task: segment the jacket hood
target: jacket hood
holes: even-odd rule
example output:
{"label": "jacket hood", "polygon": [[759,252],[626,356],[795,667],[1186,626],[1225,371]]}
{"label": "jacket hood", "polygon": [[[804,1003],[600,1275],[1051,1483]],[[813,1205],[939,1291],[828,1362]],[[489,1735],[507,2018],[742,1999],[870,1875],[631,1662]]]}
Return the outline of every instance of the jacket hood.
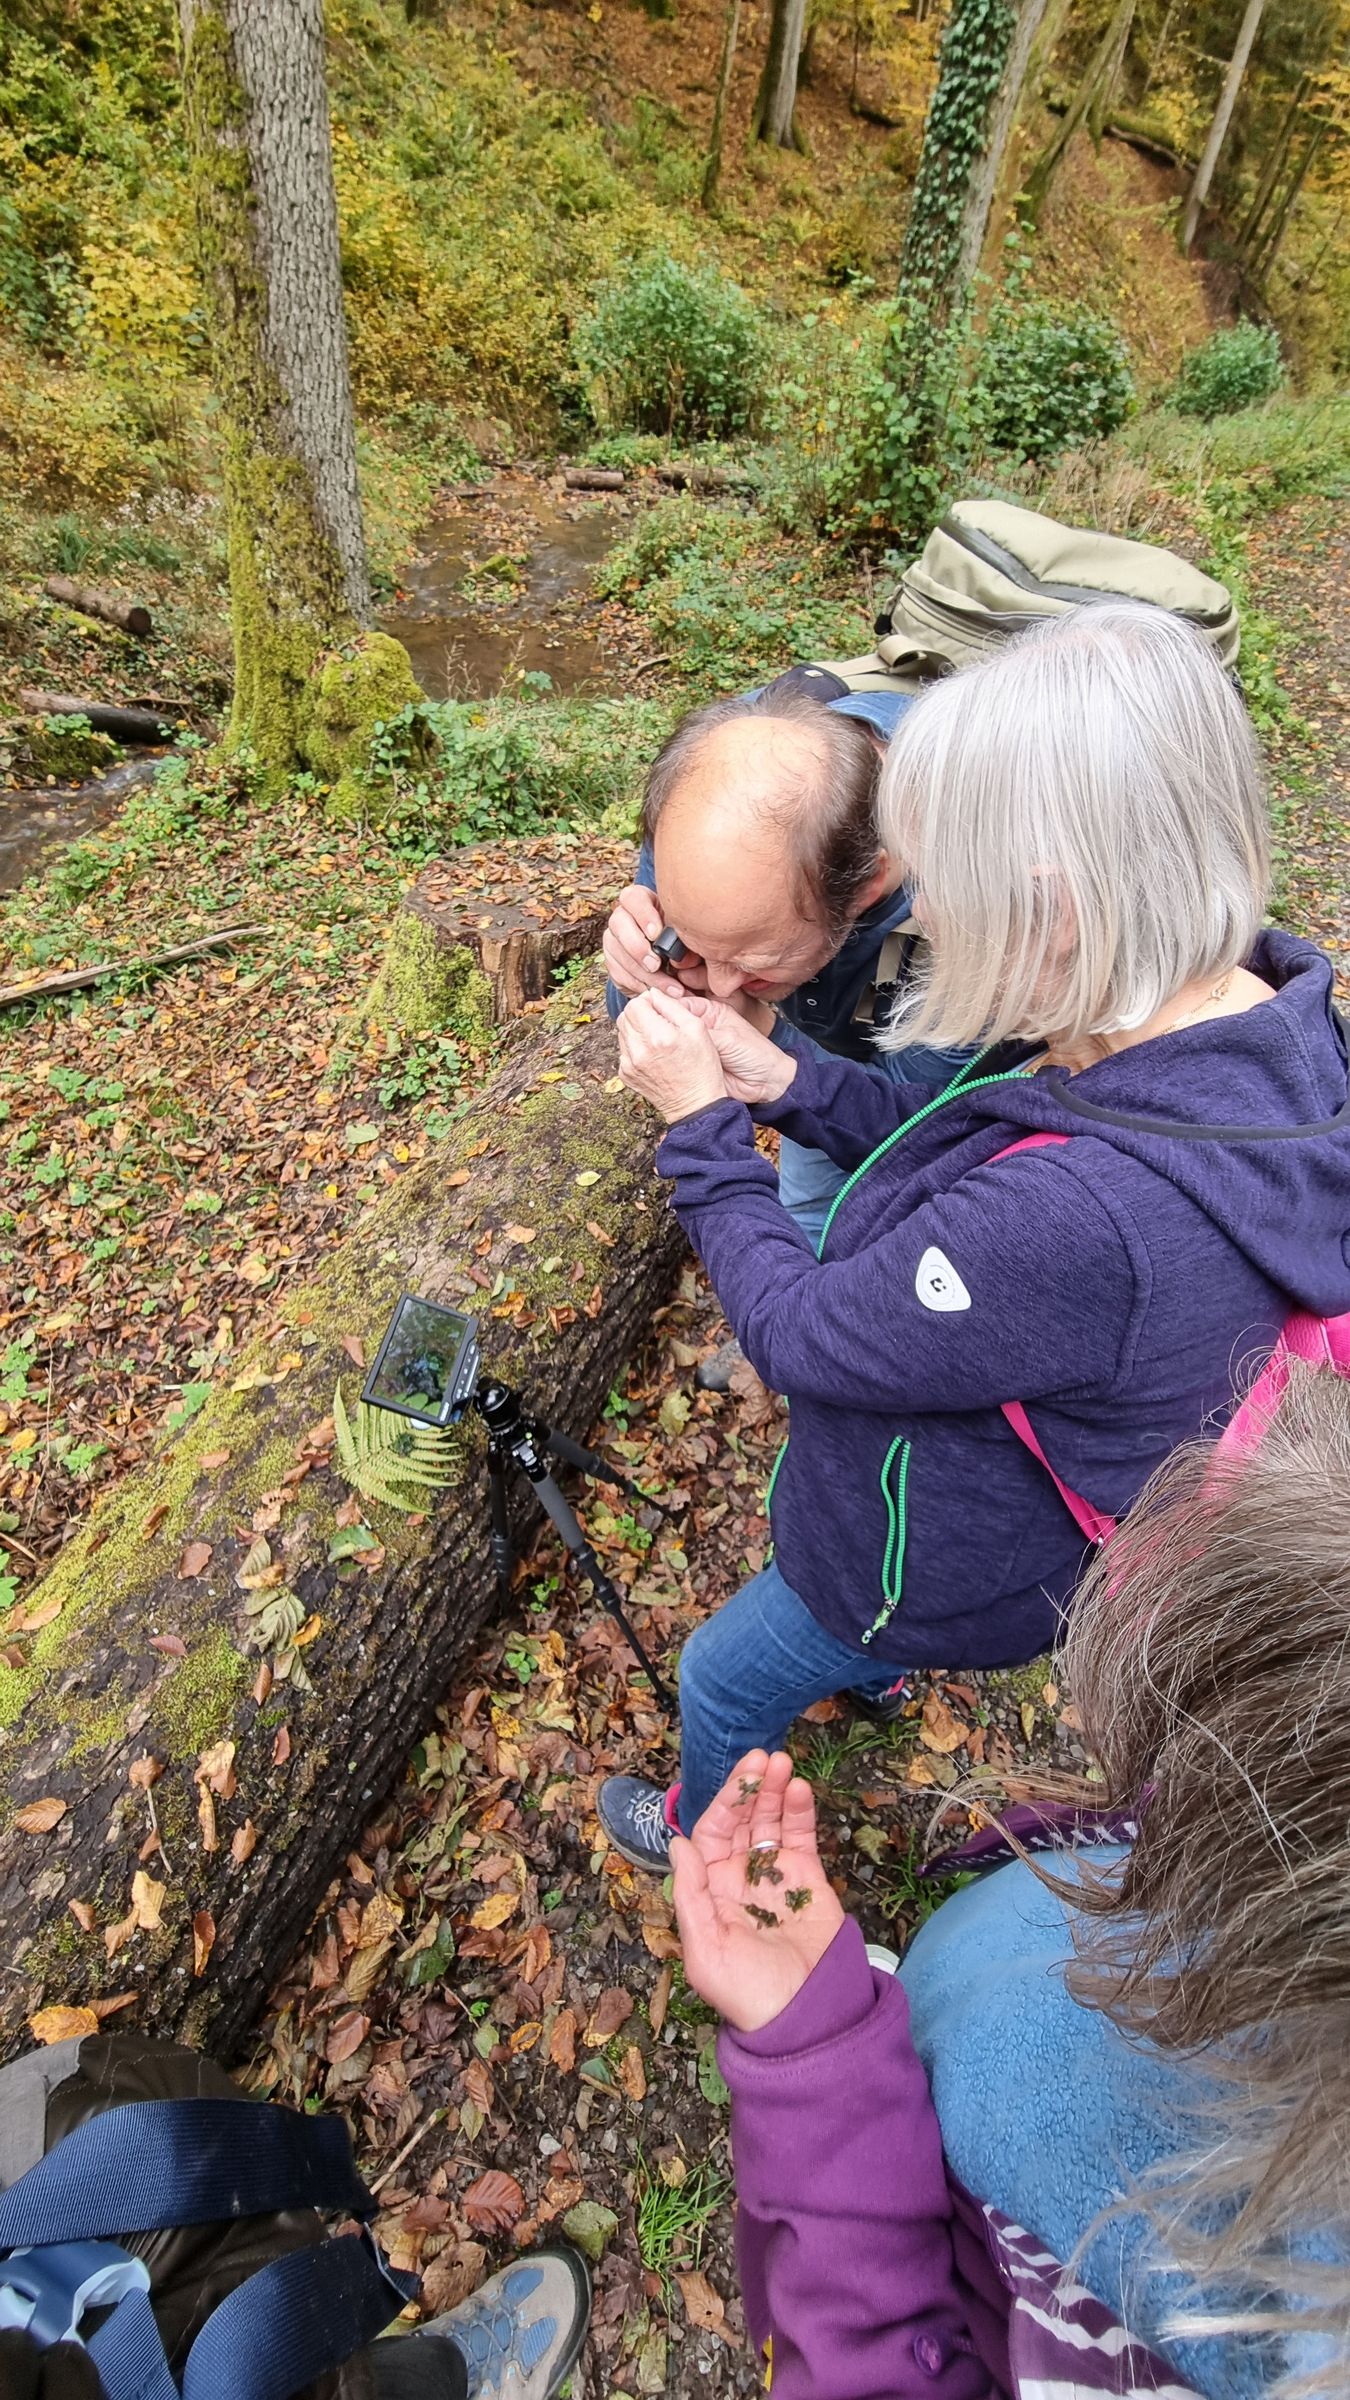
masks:
{"label": "jacket hood", "polygon": [[1251,969],[1275,987],[1275,997],[1237,1016],[1201,1022],[1110,1057],[1074,1076],[1056,1067],[970,1095],[989,1118],[1074,1137],[1091,1134],[1140,1160],[1188,1195],[1292,1303],[1321,1316],[1350,1311],[1350,1076],[1345,1029],[1334,1010],[1332,963],[1315,946],[1280,930],[1267,929],[1250,958]]}

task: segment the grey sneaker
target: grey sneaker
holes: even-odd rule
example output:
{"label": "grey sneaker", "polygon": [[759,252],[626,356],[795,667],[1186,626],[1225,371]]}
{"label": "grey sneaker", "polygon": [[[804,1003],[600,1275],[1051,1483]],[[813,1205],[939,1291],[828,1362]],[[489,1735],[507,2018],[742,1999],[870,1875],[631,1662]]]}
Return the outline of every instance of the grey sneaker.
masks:
{"label": "grey sneaker", "polygon": [[735,1368],[743,1362],[744,1354],[738,1341],[733,1337],[725,1341],[696,1367],[694,1378],[696,1389],[722,1393],[731,1389],[731,1376]]}
{"label": "grey sneaker", "polygon": [[567,2244],[537,2248],[489,2279],[462,2305],[418,2330],[413,2339],[448,2338],[460,2352],[467,2370],[466,2400],[552,2400],[574,2368],[584,2343],[591,2315],[591,2282],[584,2258]]}
{"label": "grey sneaker", "polygon": [[659,1785],[627,1774],[607,1778],[600,1786],[596,1798],[597,1817],[612,1847],[631,1865],[664,1875],[668,1871],[671,1830],[666,1815],[666,1793]]}

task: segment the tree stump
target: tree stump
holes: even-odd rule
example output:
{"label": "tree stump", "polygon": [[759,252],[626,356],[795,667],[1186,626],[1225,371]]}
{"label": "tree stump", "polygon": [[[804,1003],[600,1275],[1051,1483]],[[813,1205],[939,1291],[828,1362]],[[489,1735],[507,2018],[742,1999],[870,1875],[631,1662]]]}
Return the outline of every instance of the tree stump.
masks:
{"label": "tree stump", "polygon": [[431,939],[440,958],[469,956],[490,987],[492,1021],[502,1024],[546,1000],[555,989],[558,970],[597,951],[615,896],[632,877],[632,844],[591,839],[570,845],[543,839],[479,845],[427,864],[403,899],[402,908]]}
{"label": "tree stump", "polygon": [[[479,1316],[484,1362],[547,1421],[582,1437],[674,1280],[684,1245],[652,1166],[656,1115],[618,1088],[597,977],[583,992],[560,995],[428,1160],[402,1175],[229,1365],[197,1418],[118,1485],[5,1622],[0,1675],[0,2052],[20,2045],[36,2010],[133,1999],[115,2024],[192,2040],[224,2056],[236,2048],[348,1850],[406,1762],[495,1594],[481,1428],[470,1419],[451,1438],[450,1480],[415,1517],[355,1496],[334,1467],[334,1386],[349,1414],[391,1308],[405,1287]],[[279,1600],[294,1627],[289,1663],[267,1614]],[[522,1531],[535,1504],[518,1477],[512,1505]]]}

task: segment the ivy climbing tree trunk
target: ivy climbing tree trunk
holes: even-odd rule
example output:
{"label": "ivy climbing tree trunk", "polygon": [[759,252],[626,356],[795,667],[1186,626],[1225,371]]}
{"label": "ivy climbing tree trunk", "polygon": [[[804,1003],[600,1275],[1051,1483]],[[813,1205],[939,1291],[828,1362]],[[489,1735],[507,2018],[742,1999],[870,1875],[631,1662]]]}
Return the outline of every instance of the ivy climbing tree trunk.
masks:
{"label": "ivy climbing tree trunk", "polygon": [[405,651],[370,628],[371,604],[359,495],[324,57],[323,0],[179,0],[185,121],[191,162],[197,246],[221,424],[235,667],[231,739],[251,747],[274,776],[306,764],[336,780],[359,758],[375,721],[393,715],[417,693]]}
{"label": "ivy climbing tree trunk", "polygon": [[800,58],[805,29],[807,0],[772,0],[769,44],[753,113],[752,130],[754,138],[785,147],[802,147],[794,118]]}
{"label": "ivy climbing tree trunk", "polygon": [[709,212],[715,208],[720,177],[726,122],[738,39],[742,0],[730,0],[724,27],[723,43],[710,139],[701,192],[701,204]]}
{"label": "ivy climbing tree trunk", "polygon": [[1218,159],[1220,155],[1264,9],[1265,0],[1248,0],[1211,125],[1185,208],[1181,230],[1181,248],[1188,253],[1192,247]]}
{"label": "ivy climbing tree trunk", "polygon": [[944,327],[965,301],[980,258],[995,189],[1030,51],[1045,11],[1046,0],[956,0],[940,44],[937,82],[929,108],[900,267],[901,301],[920,302],[936,328]]}

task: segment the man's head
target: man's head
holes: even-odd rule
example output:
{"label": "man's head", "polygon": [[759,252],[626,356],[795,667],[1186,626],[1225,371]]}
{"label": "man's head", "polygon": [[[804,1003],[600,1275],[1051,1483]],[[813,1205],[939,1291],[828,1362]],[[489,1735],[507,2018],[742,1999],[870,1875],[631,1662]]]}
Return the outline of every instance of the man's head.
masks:
{"label": "man's head", "polygon": [[710,991],[723,999],[739,989],[769,1000],[782,998],[821,971],[862,911],[894,883],[894,873],[876,838],[875,807],[883,750],[867,725],[803,695],[718,701],[686,717],[653,762],[647,781],[642,828],[652,846],[661,912],[689,949],[705,961]]}

